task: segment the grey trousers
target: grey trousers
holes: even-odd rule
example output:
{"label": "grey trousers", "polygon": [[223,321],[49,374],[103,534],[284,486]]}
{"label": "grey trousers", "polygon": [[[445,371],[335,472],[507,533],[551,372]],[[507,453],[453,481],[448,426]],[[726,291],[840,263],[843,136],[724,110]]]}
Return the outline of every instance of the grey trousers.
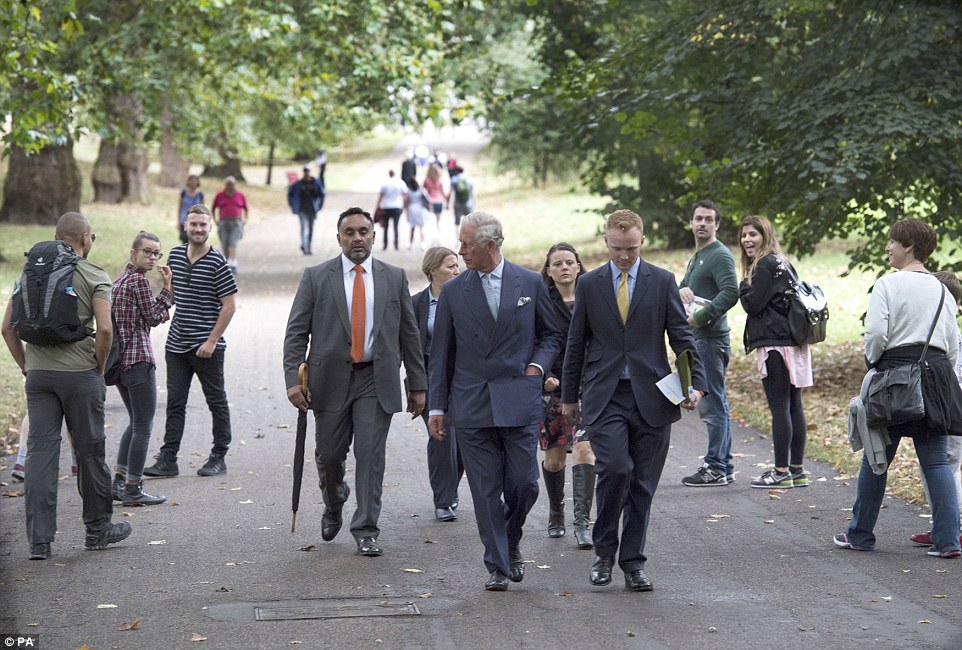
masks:
{"label": "grey trousers", "polygon": [[375,390],[373,366],[352,372],[347,400],[340,411],[315,411],[315,458],[323,500],[329,510],[338,511],[343,505],[348,495],[344,481],[346,456],[352,444],[356,463],[355,472],[355,495],[357,506],[350,529],[356,540],[366,537],[378,537],[380,530],[377,524],[381,508],[386,440],[392,416],[380,407]]}
{"label": "grey trousers", "polygon": [[112,502],[110,472],[105,462],[104,407],[106,388],[103,379],[95,369],[79,372],[32,370],[26,373],[26,390],[29,419],[25,487],[26,530],[29,543],[53,543],[57,527],[57,497],[62,424],[65,420],[76,454],[78,469],[77,487],[83,502],[82,517],[88,534],[99,532],[109,525],[112,513]]}

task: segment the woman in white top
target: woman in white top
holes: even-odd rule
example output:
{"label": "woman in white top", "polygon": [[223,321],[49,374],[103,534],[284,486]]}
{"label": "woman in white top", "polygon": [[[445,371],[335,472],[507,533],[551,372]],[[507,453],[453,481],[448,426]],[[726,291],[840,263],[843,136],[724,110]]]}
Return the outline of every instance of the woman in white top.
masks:
{"label": "woman in white top", "polygon": [[[867,366],[882,371],[916,362],[921,356],[941,297],[945,295],[927,351],[926,357],[940,393],[958,408],[962,399],[954,370],[958,355],[959,328],[956,322],[956,305],[941,283],[926,270],[924,263],[936,248],[936,234],[930,225],[919,219],[897,221],[892,225],[886,250],[889,264],[897,271],[879,279],[873,288],[867,313],[864,346]],[[887,428],[891,443],[886,448],[887,461],[891,462],[903,437],[911,437],[931,496],[932,524],[932,547],[928,555],[945,558],[960,558],[959,513],[952,475],[947,462],[947,436],[930,425],[927,418]],[[852,518],[847,532],[834,535],[834,542],[838,547],[866,551],[875,550],[874,530],[885,491],[887,471],[877,476],[863,455]]]}
{"label": "woman in white top", "polygon": [[398,251],[398,237],[399,220],[405,204],[404,197],[407,189],[405,185],[400,179],[396,178],[393,170],[388,170],[389,178],[381,187],[376,208],[383,209],[384,213],[383,219],[381,224],[384,232],[384,249],[388,249],[390,224],[393,220],[394,249]]}

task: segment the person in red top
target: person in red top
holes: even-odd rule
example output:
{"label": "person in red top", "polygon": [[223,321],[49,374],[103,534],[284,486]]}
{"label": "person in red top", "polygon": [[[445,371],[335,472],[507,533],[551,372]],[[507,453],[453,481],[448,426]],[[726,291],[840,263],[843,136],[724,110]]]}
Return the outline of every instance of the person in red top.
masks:
{"label": "person in red top", "polygon": [[227,176],[224,181],[225,185],[223,190],[217,194],[211,207],[213,218],[218,227],[218,232],[224,255],[231,271],[236,275],[237,269],[236,251],[243,234],[243,228],[248,218],[248,207],[244,195],[235,189],[236,179],[232,176]]}
{"label": "person in red top", "polygon": [[[150,336],[151,328],[167,320],[173,303],[172,275],[169,267],[156,265],[163,256],[158,236],[142,231],[133,240],[130,259],[121,275],[114,281],[111,291],[112,318],[115,324],[120,354],[120,373],[116,386],[128,413],[129,423],[121,438],[112,487],[113,499],[125,506],[157,505],[167,499],[163,496],[153,496],[142,491],[142,479],[156,407],[156,371]],[[154,296],[145,274],[154,268],[158,269],[164,286],[158,295]]]}

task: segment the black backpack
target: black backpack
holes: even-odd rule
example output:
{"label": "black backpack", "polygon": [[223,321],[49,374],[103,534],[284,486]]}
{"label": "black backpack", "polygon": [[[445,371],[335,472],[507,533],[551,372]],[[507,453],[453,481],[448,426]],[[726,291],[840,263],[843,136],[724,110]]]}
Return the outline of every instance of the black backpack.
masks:
{"label": "black backpack", "polygon": [[79,302],[73,287],[74,272],[81,259],[66,242],[56,240],[36,243],[26,255],[27,259],[21,276],[11,299],[13,304],[11,324],[22,341],[41,346],[55,345],[83,340],[87,336],[86,323],[81,322],[78,310]]}

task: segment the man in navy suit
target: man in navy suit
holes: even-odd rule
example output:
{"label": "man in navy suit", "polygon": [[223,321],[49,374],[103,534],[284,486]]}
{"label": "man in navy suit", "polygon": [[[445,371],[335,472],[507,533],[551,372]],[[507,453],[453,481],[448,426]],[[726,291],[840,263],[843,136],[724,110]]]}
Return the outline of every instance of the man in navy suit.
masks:
{"label": "man in navy suit", "polygon": [[[589,577],[593,585],[609,585],[616,552],[629,591],[650,591],[653,585],[644,572],[644,552],[651,502],[667,456],[671,424],[680,419],[680,410],[661,393],[655,383],[672,372],[664,343],[665,333],[676,356],[689,349],[695,358],[692,368],[692,392],[680,406],[692,410],[705,393],[705,377],[673,274],[639,258],[644,239],[642,218],[628,210],[617,210],[607,217],[605,238],[611,262],[582,276],[576,288],[576,306],[569,329],[562,381],[562,400],[566,418],[572,425],[581,422],[589,434],[596,457],[597,490],[597,518],[592,532],[596,554]],[[623,528],[619,547],[618,527],[623,516]],[[584,380],[580,404],[577,399]]]}
{"label": "man in navy suit", "polygon": [[509,579],[520,583],[525,572],[520,547],[523,522],[538,496],[537,431],[543,413],[541,394],[544,370],[550,367],[560,348],[561,336],[546,287],[538,274],[505,261],[500,252],[503,237],[501,223],[489,213],[477,212],[465,216],[460,229],[460,254],[468,270],[447,282],[442,289],[436,313],[429,365],[429,435],[443,440],[447,419],[455,428],[473,500],[479,532],[485,549],[484,560],[489,575],[485,590],[506,591]]}

